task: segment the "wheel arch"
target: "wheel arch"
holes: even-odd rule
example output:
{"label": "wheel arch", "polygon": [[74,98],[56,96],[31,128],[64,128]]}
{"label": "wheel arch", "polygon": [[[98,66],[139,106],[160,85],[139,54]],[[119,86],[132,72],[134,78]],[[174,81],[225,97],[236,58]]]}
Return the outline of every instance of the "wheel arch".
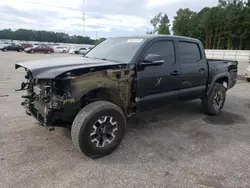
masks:
{"label": "wheel arch", "polygon": [[215,83],[219,83],[223,85],[225,81],[227,84],[227,86],[225,88],[227,89],[230,84],[230,77],[229,73],[222,73],[217,75],[212,79],[212,80],[210,85],[208,85],[208,89],[206,93],[208,95],[211,91],[212,88]]}
{"label": "wheel arch", "polygon": [[82,107],[92,102],[93,102],[101,100],[108,101],[112,103],[117,105],[117,106],[121,108],[121,109],[126,115],[126,109],[125,104],[121,97],[120,98],[119,92],[113,89],[105,87],[97,87],[88,90],[81,94],[80,99],[80,100]]}

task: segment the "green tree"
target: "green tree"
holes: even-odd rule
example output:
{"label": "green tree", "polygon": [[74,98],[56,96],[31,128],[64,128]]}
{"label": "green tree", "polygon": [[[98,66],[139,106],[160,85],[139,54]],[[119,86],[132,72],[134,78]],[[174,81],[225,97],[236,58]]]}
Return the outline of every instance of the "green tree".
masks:
{"label": "green tree", "polygon": [[95,42],[95,40],[93,40],[89,37],[83,37],[78,35],[70,36],[68,34],[60,32],[44,31],[45,30],[40,31],[34,30],[20,29],[13,31],[10,29],[3,29],[5,30],[0,30],[0,39],[8,39],[17,40],[32,41],[51,42],[73,43],[82,44],[94,44]]}
{"label": "green tree", "polygon": [[177,12],[177,14],[174,18],[173,23],[173,27],[172,29],[175,35],[187,36],[191,36],[192,29],[191,31],[192,25],[192,19],[194,15],[195,17],[195,12],[192,11],[188,8],[184,8],[186,9],[179,9]]}
{"label": "green tree", "polygon": [[106,40],[106,38],[100,38],[95,41],[95,45],[97,45]]}
{"label": "green tree", "polygon": [[151,23],[153,27],[153,31],[147,33],[150,34],[155,34],[157,32],[158,26],[161,20],[162,13],[159,13],[155,16],[154,17],[150,22]]}
{"label": "green tree", "polygon": [[249,2],[246,2],[244,8],[243,12],[244,16],[243,15],[244,19],[242,24],[243,30],[243,32],[241,36],[241,40],[243,41],[242,44],[242,49],[250,49],[250,0],[247,1]]}
{"label": "green tree", "polygon": [[158,28],[157,27],[158,34],[168,34],[169,36],[170,32],[170,21],[167,15],[165,13],[161,18],[160,20],[160,24]]}
{"label": "green tree", "polygon": [[149,32],[146,33],[151,34],[156,34],[154,33],[163,34],[170,34],[170,21],[167,15],[168,14],[159,13],[149,22],[151,23],[153,27],[153,31]]}
{"label": "green tree", "polygon": [[174,17],[172,29],[175,35],[179,35],[191,37],[201,40],[206,49],[250,49],[250,2],[249,0],[246,2],[242,0],[219,0],[218,5],[210,8],[208,7],[203,8],[202,10],[196,13],[187,8],[181,9],[178,10],[176,16]]}

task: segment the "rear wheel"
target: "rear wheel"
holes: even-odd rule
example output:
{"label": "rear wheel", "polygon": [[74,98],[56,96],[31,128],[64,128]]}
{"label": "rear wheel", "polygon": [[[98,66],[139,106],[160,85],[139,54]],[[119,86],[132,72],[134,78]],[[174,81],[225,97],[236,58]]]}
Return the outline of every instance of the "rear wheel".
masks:
{"label": "rear wheel", "polygon": [[72,126],[71,131],[72,140],[74,145],[79,151],[84,153],[87,157],[95,158],[102,157],[109,154],[115,150],[118,146],[122,140],[125,132],[126,120],[124,114],[120,108],[114,104],[106,101],[98,101],[89,104],[80,111],[76,117],[74,121]]}
{"label": "rear wheel", "polygon": [[32,50],[29,52],[33,54],[34,52],[34,50]]}
{"label": "rear wheel", "polygon": [[206,113],[210,115],[215,115],[220,114],[224,105],[226,97],[226,91],[225,87],[221,84],[219,83],[215,83],[212,87],[211,92],[206,96],[202,99],[202,105],[205,113]]}
{"label": "rear wheel", "polygon": [[5,49],[3,49],[4,52],[8,52],[7,51],[6,47]]}
{"label": "rear wheel", "polygon": [[51,54],[51,51],[47,51],[48,54]]}

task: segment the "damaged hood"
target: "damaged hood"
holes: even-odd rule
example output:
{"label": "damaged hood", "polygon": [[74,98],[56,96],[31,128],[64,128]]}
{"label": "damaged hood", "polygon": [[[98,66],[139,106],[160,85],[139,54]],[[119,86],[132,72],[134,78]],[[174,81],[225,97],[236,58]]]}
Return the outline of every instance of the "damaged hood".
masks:
{"label": "damaged hood", "polygon": [[123,66],[128,64],[121,64],[116,62],[104,60],[97,59],[85,58],[81,56],[72,57],[54,58],[49,59],[30,61],[26,62],[22,62],[15,64],[15,69],[18,69],[19,67],[23,67],[29,70],[32,74],[34,78],[45,79],[52,79],[66,72],[78,69],[91,68],[104,66],[104,70],[106,68],[118,68],[123,65]]}

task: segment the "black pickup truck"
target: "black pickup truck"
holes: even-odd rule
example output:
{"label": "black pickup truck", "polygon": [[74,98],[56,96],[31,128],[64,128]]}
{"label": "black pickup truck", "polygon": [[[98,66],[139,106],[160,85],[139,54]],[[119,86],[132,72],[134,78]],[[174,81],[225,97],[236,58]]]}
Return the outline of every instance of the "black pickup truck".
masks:
{"label": "black pickup truck", "polygon": [[27,114],[32,115],[37,118],[42,126],[51,128],[70,124],[72,140],[75,147],[89,157],[95,158],[104,156],[112,152],[121,142],[125,132],[126,119],[137,112],[165,106],[176,101],[200,99],[205,113],[212,115],[220,114],[226,98],[226,91],[234,86],[236,82],[238,61],[210,60],[206,59],[204,48],[199,40],[177,36],[159,35],[146,35],[148,36],[110,38],[95,47],[83,57],[65,57],[56,59],[17,63],[15,68],[24,67],[27,73],[25,82],[21,84],[21,90],[26,90],[25,100],[21,103],[26,109]]}

